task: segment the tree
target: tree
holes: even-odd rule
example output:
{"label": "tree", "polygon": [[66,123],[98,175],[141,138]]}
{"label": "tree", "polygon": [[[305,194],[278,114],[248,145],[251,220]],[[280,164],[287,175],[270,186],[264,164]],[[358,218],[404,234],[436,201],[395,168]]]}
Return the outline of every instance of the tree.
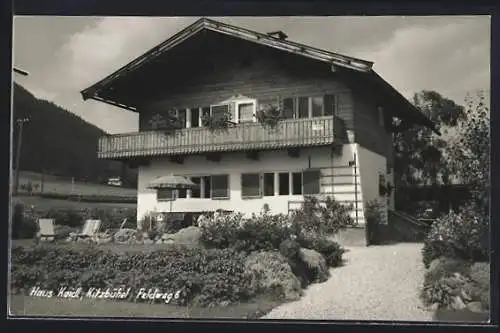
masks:
{"label": "tree", "polygon": [[[456,127],[460,121],[467,118],[464,107],[445,97],[434,91],[423,91],[414,95],[413,104],[422,112],[435,123],[437,128],[444,134],[441,138],[429,128],[421,126],[413,127],[403,132],[395,133],[393,142],[395,153],[395,180],[397,188],[403,186],[450,184],[450,169],[448,165],[448,161],[444,156],[444,152],[447,148],[447,135],[448,129]],[[405,197],[399,195],[395,198],[398,209],[406,210],[412,203]]]}
{"label": "tree", "polygon": [[448,165],[461,182],[469,185],[473,192],[475,201],[474,206],[478,209],[477,213],[483,215],[488,219],[490,207],[489,208],[490,186],[490,114],[488,106],[485,103],[485,96],[483,92],[479,92],[475,97],[468,96],[466,100],[468,118],[459,125],[457,139],[450,146],[448,150]]}

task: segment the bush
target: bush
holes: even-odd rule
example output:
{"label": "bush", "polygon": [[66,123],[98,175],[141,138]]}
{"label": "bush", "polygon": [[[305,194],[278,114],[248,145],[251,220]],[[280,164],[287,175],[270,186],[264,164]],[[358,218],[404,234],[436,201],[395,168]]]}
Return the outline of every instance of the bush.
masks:
{"label": "bush", "polygon": [[299,299],[302,293],[300,281],[293,273],[290,266],[287,261],[280,253],[272,251],[273,252],[252,252],[247,258],[245,264],[246,268],[251,274],[253,287],[258,293],[262,293],[267,295],[271,295],[278,300],[286,300],[290,301]]}
{"label": "bush", "polygon": [[476,263],[471,266],[470,271],[470,275],[471,279],[477,287],[470,292],[472,298],[476,299],[480,302],[484,309],[490,310],[490,287],[491,283],[490,268],[490,263]]}
{"label": "bush", "polygon": [[431,261],[444,256],[457,258],[472,262],[483,262],[488,260],[488,247],[485,240],[484,234],[487,233],[487,227],[488,223],[474,214],[474,210],[469,207],[465,207],[458,213],[452,212],[437,220],[433,223],[430,231],[424,242],[423,255],[423,260],[426,267],[428,267]]}
{"label": "bush", "polygon": [[334,234],[343,229],[354,224],[354,220],[350,217],[350,212],[353,206],[343,205],[328,196],[323,202],[314,197],[305,196],[303,205],[300,210],[294,212],[292,216],[292,224],[299,229],[297,233],[299,234],[304,231],[322,234]]}
{"label": "bush", "polygon": [[308,279],[312,282],[323,282],[327,280],[330,276],[324,257],[318,252],[314,250],[309,249],[301,248],[299,252],[299,256],[302,262],[307,266],[308,270]]}
{"label": "bush", "polygon": [[13,208],[12,217],[12,239],[25,239],[34,238],[39,228],[35,217],[32,215],[25,212],[24,205],[21,203],[16,203]]}
{"label": "bush", "polygon": [[80,248],[50,244],[27,248],[12,248],[12,259],[11,286],[13,291],[28,291],[35,286],[55,291],[64,286],[76,287],[115,288],[124,286],[131,289],[132,300],[142,301],[134,298],[141,288],[152,289],[156,288],[163,292],[180,292],[182,298],[172,301],[186,305],[194,304],[209,306],[232,303],[246,300],[255,295],[256,291],[252,285],[252,276],[246,269],[244,255],[231,249],[219,250],[211,250],[193,249],[175,246],[160,250],[146,253],[127,253],[118,255],[108,251],[103,251],[94,246],[85,246]]}
{"label": "bush", "polygon": [[339,244],[332,240],[331,240],[324,236],[320,236],[313,234],[302,234],[297,238],[297,242],[304,248],[311,249],[316,251],[322,254],[325,259],[327,267],[337,267],[342,265],[343,261],[342,256],[345,252],[345,250]]}
{"label": "bush", "polygon": [[383,233],[380,228],[385,217],[384,211],[383,204],[380,200],[372,200],[366,204],[364,215],[365,217],[369,244],[379,244],[382,240],[381,238]]}
{"label": "bush", "polygon": [[299,256],[300,249],[300,245],[297,241],[290,239],[286,240],[285,240],[280,244],[279,249],[279,251],[283,256],[289,260],[296,260]]}
{"label": "bush", "polygon": [[441,258],[434,261],[433,262],[430,269],[426,273],[424,277],[424,285],[421,294],[422,301],[427,305],[438,304],[440,308],[445,308],[450,306],[454,296],[460,296],[462,291],[466,286],[468,282],[468,276],[470,272],[470,266],[466,261],[449,258]]}
{"label": "bush", "polygon": [[235,214],[215,216],[200,223],[200,227],[202,231],[202,241],[206,247],[223,249],[224,248],[232,248],[236,250],[245,252],[278,250],[281,242],[291,237],[293,233],[289,226],[286,216],[282,215],[271,215],[265,212],[258,215],[254,215],[249,219],[245,219],[242,214]]}
{"label": "bush", "polygon": [[487,310],[489,309],[490,284],[489,265],[484,263],[477,263],[472,265],[464,260],[449,258],[442,258],[434,260],[430,265],[424,277],[424,286],[421,293],[421,297],[425,305],[437,304],[440,309],[453,308],[455,299],[459,298],[465,303],[476,302],[480,302],[483,308]]}

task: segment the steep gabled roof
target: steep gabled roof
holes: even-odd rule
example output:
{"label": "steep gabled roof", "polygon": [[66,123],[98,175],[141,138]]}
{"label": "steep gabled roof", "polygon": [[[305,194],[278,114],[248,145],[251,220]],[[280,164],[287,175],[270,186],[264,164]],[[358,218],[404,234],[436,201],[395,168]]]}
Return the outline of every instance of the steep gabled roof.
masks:
{"label": "steep gabled roof", "polygon": [[386,93],[397,100],[398,104],[404,107],[423,125],[430,127],[438,133],[434,123],[427,118],[396,90],[372,70],[373,62],[368,61],[324,50],[276,37],[272,34],[265,34],[206,18],[201,18],[192,24],[116,71],[93,85],[80,92],[84,100],[93,99],[134,111],[135,108],[122,104],[118,101],[109,100],[99,94],[102,89],[109,86],[121,77],[136,70],[184,41],[205,30],[212,31],[238,38],[243,40],[312,59],[329,64],[333,67],[338,67],[361,74],[363,73]]}
{"label": "steep gabled roof", "polygon": [[359,71],[370,71],[372,67],[373,63],[368,61],[330,52],[298,43],[277,38],[270,35],[257,32],[205,18],[201,18],[189,26],[121,68],[88,88],[84,89],[81,93],[84,100],[91,98],[102,88],[121,76],[136,69],[198,33],[203,30],[210,30],[242,39],[252,42],[295,54],[321,61],[331,64]]}

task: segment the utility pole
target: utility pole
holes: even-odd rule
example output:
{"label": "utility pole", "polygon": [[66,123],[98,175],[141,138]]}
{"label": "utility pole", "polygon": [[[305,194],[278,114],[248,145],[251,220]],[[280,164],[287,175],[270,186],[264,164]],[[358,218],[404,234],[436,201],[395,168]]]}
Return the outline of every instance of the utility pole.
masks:
{"label": "utility pole", "polygon": [[19,128],[18,131],[18,138],[17,143],[16,158],[15,169],[14,182],[13,193],[15,196],[18,192],[19,182],[19,174],[20,158],[22,142],[23,124],[29,122],[29,118],[20,118],[22,119],[17,119],[16,122]]}
{"label": "utility pole", "polygon": [[[29,118],[24,118],[20,119],[16,119],[16,124],[19,126],[17,146],[15,167],[14,182],[13,191],[12,189],[13,195],[17,194],[19,185],[19,171],[20,157],[22,142],[22,134],[23,126],[25,122],[29,122]],[[14,73],[18,74],[22,76],[28,76],[29,74],[28,72],[19,68],[13,67],[12,69]]]}

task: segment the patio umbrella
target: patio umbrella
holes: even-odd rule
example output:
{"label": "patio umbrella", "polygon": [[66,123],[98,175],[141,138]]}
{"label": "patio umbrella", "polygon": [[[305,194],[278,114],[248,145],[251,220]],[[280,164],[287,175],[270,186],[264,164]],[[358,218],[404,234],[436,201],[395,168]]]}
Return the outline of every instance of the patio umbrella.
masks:
{"label": "patio umbrella", "polygon": [[[199,186],[193,182],[189,179],[183,176],[176,175],[170,174],[172,175],[161,176],[154,179],[148,184],[147,188],[152,189],[168,189],[172,190],[183,189],[193,189]],[[170,212],[172,212],[172,205],[174,199],[175,201],[175,195],[170,202]]]}

